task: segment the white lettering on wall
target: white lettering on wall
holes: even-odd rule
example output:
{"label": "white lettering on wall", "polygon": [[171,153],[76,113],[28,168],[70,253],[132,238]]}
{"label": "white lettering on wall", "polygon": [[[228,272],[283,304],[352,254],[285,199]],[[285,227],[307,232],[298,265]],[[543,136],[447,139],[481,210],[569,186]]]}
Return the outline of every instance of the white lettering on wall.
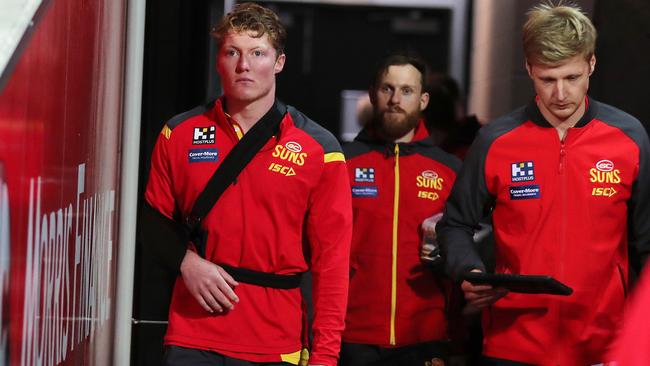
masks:
{"label": "white lettering on wall", "polygon": [[[76,202],[42,214],[41,204],[43,200],[40,177],[30,180],[28,229],[25,272],[25,286],[21,366],[45,366],[56,365],[66,360],[67,354],[105,324],[110,314],[111,303],[110,290],[112,252],[112,230],[115,205],[115,190],[91,194],[85,191],[85,164],[80,164],[78,170]],[[71,264],[70,248],[74,244],[74,260]]]}

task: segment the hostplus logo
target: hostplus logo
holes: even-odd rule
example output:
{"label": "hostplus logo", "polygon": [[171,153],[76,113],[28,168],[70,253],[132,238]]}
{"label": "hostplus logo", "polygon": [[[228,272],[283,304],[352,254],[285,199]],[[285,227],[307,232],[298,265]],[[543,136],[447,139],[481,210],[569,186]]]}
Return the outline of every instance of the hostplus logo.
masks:
{"label": "hostplus logo", "polygon": [[355,182],[369,182],[371,183],[375,181],[375,169],[373,168],[362,168],[358,167],[356,168],[355,169]]}
{"label": "hostplus logo", "polygon": [[529,161],[525,162],[519,162],[511,164],[511,181],[514,182],[532,181],[535,179],[534,174],[534,166],[533,161]]}
{"label": "hostplus logo", "polygon": [[193,135],[193,145],[211,144],[215,144],[215,138],[216,126],[210,126],[208,127],[195,127]]}

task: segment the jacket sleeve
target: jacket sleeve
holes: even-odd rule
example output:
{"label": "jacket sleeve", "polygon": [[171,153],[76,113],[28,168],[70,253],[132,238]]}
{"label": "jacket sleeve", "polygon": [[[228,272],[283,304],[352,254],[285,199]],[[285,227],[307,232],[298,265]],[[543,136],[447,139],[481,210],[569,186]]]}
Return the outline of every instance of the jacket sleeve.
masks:
{"label": "jacket sleeve", "polygon": [[650,148],[650,144],[647,133],[641,127],[635,139],[639,148],[639,169],[636,181],[633,183],[632,192],[628,205],[628,228],[629,246],[635,248],[640,257],[642,266],[650,251],[650,188]]}
{"label": "jacket sleeve", "polygon": [[152,153],[149,176],[145,192],[145,199],[148,204],[159,211],[162,214],[171,219],[174,213],[175,205],[175,199],[172,190],[172,178],[170,154],[171,140],[171,131],[166,125],[159,135]]}
{"label": "jacket sleeve", "polygon": [[460,172],[455,182],[446,204],[443,218],[436,228],[437,235],[445,261],[445,270],[450,277],[456,280],[460,279],[462,274],[473,269],[479,269],[485,272],[485,266],[480,257],[473,241],[474,230],[479,228],[479,221],[485,217],[493,199],[488,192],[485,180],[485,161],[490,142],[481,133],[472,145]]}
{"label": "jacket sleeve", "polygon": [[[311,251],[311,263],[314,311],[312,352],[309,363],[336,366],[339,353],[347,304],[349,276],[349,261],[352,230],[352,212],[350,188],[346,165],[341,153],[325,154],[325,163],[321,177],[310,198],[308,216],[306,220],[306,233]],[[327,156],[334,156],[333,160]]]}
{"label": "jacket sleeve", "polygon": [[171,131],[166,125],[159,136],[152,153],[151,166],[149,177],[145,192],[145,202],[140,212],[141,221],[140,234],[140,239],[146,249],[151,251],[155,255],[171,270],[178,272],[186,251],[186,247],[178,244],[188,241],[181,224],[173,220],[176,203],[172,189],[172,181],[171,163],[169,155]]}

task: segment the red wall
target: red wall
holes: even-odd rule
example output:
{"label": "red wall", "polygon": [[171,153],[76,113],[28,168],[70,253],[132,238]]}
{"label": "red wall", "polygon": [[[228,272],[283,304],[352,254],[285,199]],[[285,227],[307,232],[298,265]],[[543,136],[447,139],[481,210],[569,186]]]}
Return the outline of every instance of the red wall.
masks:
{"label": "red wall", "polygon": [[0,179],[0,283],[2,329],[0,336],[0,364],[17,365],[106,365],[111,364],[117,251],[117,224],[122,96],[126,13],[124,0],[50,0],[5,87],[0,93]]}

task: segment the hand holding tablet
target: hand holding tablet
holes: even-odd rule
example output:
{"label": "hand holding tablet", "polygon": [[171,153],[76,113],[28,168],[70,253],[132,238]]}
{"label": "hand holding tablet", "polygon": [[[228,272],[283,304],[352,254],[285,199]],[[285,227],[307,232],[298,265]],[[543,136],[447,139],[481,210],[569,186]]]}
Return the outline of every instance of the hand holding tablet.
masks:
{"label": "hand holding tablet", "polygon": [[468,272],[463,275],[463,280],[467,281],[474,285],[490,285],[495,288],[504,288],[512,292],[532,294],[549,294],[567,296],[574,292],[571,288],[549,276],[543,275],[496,274],[486,273],[480,272]]}

